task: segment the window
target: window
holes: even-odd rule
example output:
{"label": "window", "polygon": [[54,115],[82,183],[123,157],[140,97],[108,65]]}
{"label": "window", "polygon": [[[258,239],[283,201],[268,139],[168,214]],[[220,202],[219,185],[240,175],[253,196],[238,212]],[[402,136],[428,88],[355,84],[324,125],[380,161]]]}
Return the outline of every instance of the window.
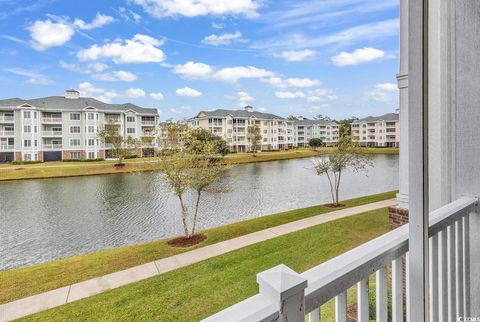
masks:
{"label": "window", "polygon": [[31,140],[24,140],[24,147],[31,147]]}
{"label": "window", "polygon": [[27,119],[30,119],[31,117],[31,112],[29,111],[24,111],[23,113],[23,117]]}
{"label": "window", "polygon": [[24,154],[24,161],[31,161],[32,159],[32,155],[30,154]]}
{"label": "window", "polygon": [[135,134],[135,128],[127,128],[127,134]]}
{"label": "window", "polygon": [[90,159],[94,159],[95,157],[95,152],[88,152],[88,158]]}
{"label": "window", "polygon": [[75,147],[76,147],[80,146],[80,139],[71,139],[70,142],[70,146]]}
{"label": "window", "polygon": [[80,133],[80,127],[78,126],[71,126],[70,129],[70,133]]}
{"label": "window", "polygon": [[70,152],[70,158],[73,159],[80,159],[80,152]]}
{"label": "window", "polygon": [[266,130],[263,130],[263,133],[266,134],[268,133],[268,130],[264,129]]}
{"label": "window", "polygon": [[267,142],[267,138],[263,138],[263,142]]}
{"label": "window", "polygon": [[34,119],[37,119],[37,112],[34,112]]}
{"label": "window", "polygon": [[135,117],[133,116],[127,116],[127,122],[135,122]]}
{"label": "window", "polygon": [[31,126],[29,125],[24,125],[24,133],[31,133]]}
{"label": "window", "polygon": [[70,120],[80,120],[80,113],[70,113]]}
{"label": "window", "polygon": [[34,140],[34,146],[37,147],[37,140]]}
{"label": "window", "polygon": [[34,133],[37,133],[37,126],[34,126]]}
{"label": "window", "polygon": [[95,131],[95,127],[93,126],[88,126],[88,133],[94,133]]}
{"label": "window", "polygon": [[95,139],[88,139],[88,146],[95,146]]}
{"label": "window", "polygon": [[95,113],[88,113],[87,115],[87,119],[90,120],[94,120],[95,115],[93,114]]}

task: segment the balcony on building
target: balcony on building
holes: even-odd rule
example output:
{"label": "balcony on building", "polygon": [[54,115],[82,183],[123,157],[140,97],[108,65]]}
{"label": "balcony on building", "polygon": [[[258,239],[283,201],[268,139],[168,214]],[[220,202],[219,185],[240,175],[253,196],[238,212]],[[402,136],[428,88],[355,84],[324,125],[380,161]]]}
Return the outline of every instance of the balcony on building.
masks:
{"label": "balcony on building", "polygon": [[60,113],[54,113],[44,112],[42,116],[42,123],[52,123],[61,124],[62,122],[62,114]]}
{"label": "balcony on building", "polygon": [[155,126],[156,124],[156,117],[154,116],[142,116],[141,119],[141,125],[144,126]]}
{"label": "balcony on building", "polygon": [[58,139],[44,138],[42,144],[42,149],[45,150],[57,150],[62,149],[62,140],[60,139]]}
{"label": "balcony on building", "polygon": [[14,116],[13,112],[0,112],[0,123],[8,123],[6,124],[14,123]]}
{"label": "balcony on building", "polygon": [[105,114],[104,118],[104,122],[107,124],[121,124],[121,115],[119,114]]}
{"label": "balcony on building", "polygon": [[15,134],[13,125],[11,126],[0,126],[0,137],[14,137]]}
{"label": "balcony on building", "polygon": [[42,131],[42,136],[45,137],[61,137],[62,135],[62,127],[60,126],[58,126],[44,125]]}

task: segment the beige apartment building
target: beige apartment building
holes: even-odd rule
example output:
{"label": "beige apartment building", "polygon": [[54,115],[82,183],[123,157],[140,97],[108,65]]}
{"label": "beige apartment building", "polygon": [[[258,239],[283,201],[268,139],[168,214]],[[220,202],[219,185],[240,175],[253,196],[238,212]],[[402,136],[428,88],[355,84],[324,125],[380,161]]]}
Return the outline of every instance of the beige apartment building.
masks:
{"label": "beige apartment building", "polygon": [[370,147],[400,147],[400,130],[399,113],[389,113],[384,115],[376,117],[371,116],[352,122],[351,127],[351,132],[352,140],[361,146]]}
{"label": "beige apartment building", "polygon": [[246,152],[250,150],[250,145],[248,141],[248,127],[254,125],[259,126],[261,135],[261,150],[284,150],[299,146],[308,146],[308,141],[312,138],[322,138],[326,144],[331,145],[338,143],[338,125],[332,122],[332,124],[322,121],[309,120],[304,118],[288,119],[273,114],[254,111],[252,106],[247,106],[242,110],[233,110],[219,109],[211,111],[202,111],[195,117],[188,120],[188,126],[192,128],[201,128],[206,129],[226,140],[231,150],[239,152]]}

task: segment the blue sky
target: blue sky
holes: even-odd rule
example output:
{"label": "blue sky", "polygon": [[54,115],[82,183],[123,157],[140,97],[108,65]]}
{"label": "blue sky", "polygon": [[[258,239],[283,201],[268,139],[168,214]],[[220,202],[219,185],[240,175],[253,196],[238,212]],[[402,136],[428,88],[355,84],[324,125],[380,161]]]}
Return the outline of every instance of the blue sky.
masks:
{"label": "blue sky", "polygon": [[158,107],[162,119],[192,117],[199,111],[217,108],[235,109],[248,104],[259,110],[282,115],[301,115],[309,117],[320,114],[338,118],[357,116],[378,115],[393,111],[399,106],[395,76],[398,71],[398,0],[327,0],[309,1],[237,0],[112,0],[108,1],[0,0],[0,98],[20,97],[25,98],[60,95],[68,88],[76,88],[84,95],[115,103],[130,102],[146,107]]}

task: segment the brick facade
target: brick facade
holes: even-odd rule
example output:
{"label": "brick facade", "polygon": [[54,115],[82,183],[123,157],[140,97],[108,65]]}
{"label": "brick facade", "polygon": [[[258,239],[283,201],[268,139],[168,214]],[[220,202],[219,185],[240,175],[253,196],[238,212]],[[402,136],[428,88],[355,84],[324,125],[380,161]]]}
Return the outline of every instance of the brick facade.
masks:
{"label": "brick facade", "polygon": [[393,230],[409,222],[409,216],[408,209],[400,208],[397,206],[391,206],[393,207],[389,207],[389,226],[390,230]]}
{"label": "brick facade", "polygon": [[62,159],[71,159],[71,152],[80,152],[80,159],[86,159],[86,151],[84,150],[66,150],[62,151]]}

